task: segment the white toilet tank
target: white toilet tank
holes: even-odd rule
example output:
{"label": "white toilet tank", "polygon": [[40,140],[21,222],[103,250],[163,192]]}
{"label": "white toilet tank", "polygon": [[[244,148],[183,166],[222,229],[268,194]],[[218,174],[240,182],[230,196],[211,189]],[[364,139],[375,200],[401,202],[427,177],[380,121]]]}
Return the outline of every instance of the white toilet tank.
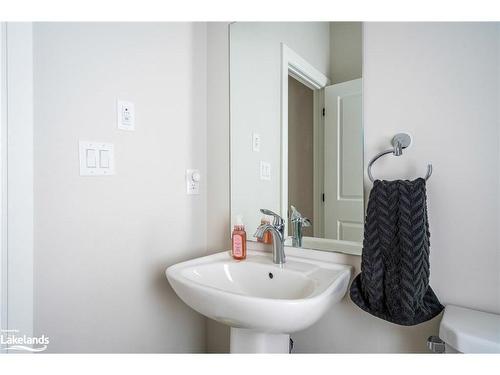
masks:
{"label": "white toilet tank", "polygon": [[440,325],[439,334],[439,338],[446,343],[446,352],[475,353],[500,353],[500,315],[482,312],[466,308],[451,305],[447,305]]}

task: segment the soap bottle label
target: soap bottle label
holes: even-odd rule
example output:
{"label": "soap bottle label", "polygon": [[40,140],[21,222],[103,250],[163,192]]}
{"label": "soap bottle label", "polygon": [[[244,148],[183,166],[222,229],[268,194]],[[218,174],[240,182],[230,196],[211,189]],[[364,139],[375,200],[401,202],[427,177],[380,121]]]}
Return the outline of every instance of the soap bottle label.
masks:
{"label": "soap bottle label", "polygon": [[243,255],[243,249],[242,236],[240,235],[234,235],[233,238],[233,255],[237,257],[242,257]]}

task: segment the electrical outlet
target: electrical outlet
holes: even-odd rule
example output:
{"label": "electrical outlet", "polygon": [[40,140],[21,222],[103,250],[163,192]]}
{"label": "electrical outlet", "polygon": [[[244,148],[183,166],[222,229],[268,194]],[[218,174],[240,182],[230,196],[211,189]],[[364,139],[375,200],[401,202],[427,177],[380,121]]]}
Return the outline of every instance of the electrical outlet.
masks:
{"label": "electrical outlet", "polygon": [[252,148],[253,152],[260,152],[261,140],[260,134],[256,133],[253,133],[252,138]]}
{"label": "electrical outlet", "polygon": [[131,131],[135,130],[135,108],[133,103],[125,101],[119,100],[117,102],[117,125],[118,129],[124,130]]}

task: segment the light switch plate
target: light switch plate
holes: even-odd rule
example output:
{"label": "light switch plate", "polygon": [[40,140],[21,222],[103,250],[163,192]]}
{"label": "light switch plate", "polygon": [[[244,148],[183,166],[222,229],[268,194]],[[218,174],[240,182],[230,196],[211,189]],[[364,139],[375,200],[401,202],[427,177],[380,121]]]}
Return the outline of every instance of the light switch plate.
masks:
{"label": "light switch plate", "polygon": [[80,173],[81,176],[93,176],[114,175],[114,147],[111,143],[79,141],[79,151]]}
{"label": "light switch plate", "polygon": [[269,162],[261,161],[260,164],[260,179],[263,180],[271,180],[271,165]]}
{"label": "light switch plate", "polygon": [[261,140],[260,134],[258,133],[253,133],[252,138],[252,148],[253,152],[260,152]]}
{"label": "light switch plate", "polygon": [[134,103],[128,101],[124,101],[119,99],[117,101],[117,125],[118,129],[129,131],[135,131],[135,108]]}

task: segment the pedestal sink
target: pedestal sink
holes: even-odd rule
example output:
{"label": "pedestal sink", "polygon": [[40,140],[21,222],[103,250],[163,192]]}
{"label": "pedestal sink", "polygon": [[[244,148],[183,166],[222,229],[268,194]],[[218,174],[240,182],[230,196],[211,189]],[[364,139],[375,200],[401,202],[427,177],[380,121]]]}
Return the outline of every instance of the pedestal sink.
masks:
{"label": "pedestal sink", "polygon": [[166,270],[167,277],[174,290],[183,301],[197,312],[231,327],[231,338],[230,347],[231,353],[289,353],[289,334],[305,329],[315,323],[335,303],[342,299],[347,290],[352,270],[350,266],[295,256],[287,256],[287,262],[281,266],[273,263],[270,253],[258,251],[249,251],[246,260],[236,261],[227,251],[173,265]]}

